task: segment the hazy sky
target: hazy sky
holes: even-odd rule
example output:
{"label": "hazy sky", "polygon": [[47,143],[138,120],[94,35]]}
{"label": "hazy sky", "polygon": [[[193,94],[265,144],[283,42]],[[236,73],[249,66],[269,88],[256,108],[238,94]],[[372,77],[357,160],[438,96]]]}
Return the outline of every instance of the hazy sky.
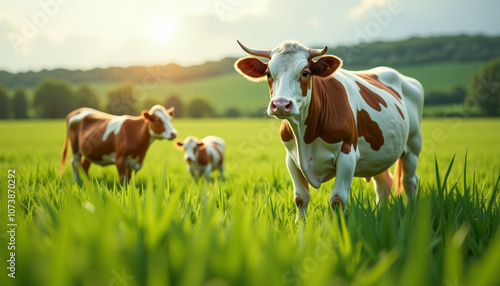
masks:
{"label": "hazy sky", "polygon": [[350,44],[362,41],[401,39],[414,36],[454,34],[458,33],[500,35],[500,0],[354,0],[329,1],[269,0],[143,0],[139,1],[97,0],[40,0],[36,1],[3,1],[0,5],[0,69],[14,72],[55,68],[88,69],[96,67],[163,64],[173,62],[184,65],[198,64],[208,60],[218,60],[227,56],[243,56],[242,52],[236,43],[237,38],[251,48],[270,49],[285,40],[296,40],[307,45],[329,45]]}

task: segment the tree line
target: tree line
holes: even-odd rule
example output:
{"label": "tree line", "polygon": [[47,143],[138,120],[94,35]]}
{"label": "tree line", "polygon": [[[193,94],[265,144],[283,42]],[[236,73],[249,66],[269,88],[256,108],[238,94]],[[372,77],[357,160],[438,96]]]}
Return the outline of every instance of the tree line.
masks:
{"label": "tree line", "polygon": [[107,92],[107,100],[102,103],[97,94],[89,84],[82,84],[75,89],[70,83],[64,80],[51,78],[44,80],[34,88],[32,100],[28,95],[25,87],[19,85],[10,90],[4,85],[0,83],[0,119],[52,118],[63,118],[72,110],[82,107],[87,107],[96,109],[116,115],[139,115],[142,110],[149,109],[157,103],[168,108],[174,105],[176,117],[190,117],[195,118],[220,116],[227,117],[237,117],[241,115],[238,109],[230,108],[223,114],[217,114],[211,102],[201,95],[193,96],[185,104],[177,94],[171,94],[164,100],[154,97],[141,97],[137,93],[133,82],[122,82]]}
{"label": "tree line", "polygon": [[[106,102],[101,102],[95,91],[88,84],[82,84],[75,89],[69,82],[59,79],[45,79],[35,87],[32,99],[28,98],[26,90],[23,86],[17,86],[10,91],[5,85],[0,84],[0,119],[49,118],[63,118],[74,109],[81,107],[88,107],[98,109],[116,115],[139,115],[141,110],[148,109],[157,103],[167,107],[174,106],[178,117],[191,117],[195,118],[220,116],[221,117],[238,117],[243,115],[237,108],[229,108],[222,114],[217,114],[211,102],[203,96],[197,96],[190,98],[185,104],[178,95],[172,94],[165,99],[138,96],[133,82],[122,82],[107,92],[107,98]],[[477,74],[472,77],[471,87],[469,91],[460,86],[455,86],[448,92],[439,92],[431,91],[426,93],[424,106],[459,104],[470,110],[479,110],[479,115],[488,116],[498,116],[500,112],[500,57],[486,63]],[[252,113],[244,115],[262,117],[262,111],[256,110]]]}
{"label": "tree line", "polygon": [[[487,116],[491,117],[500,115],[500,57],[491,60],[484,65],[477,73],[472,76],[471,80],[470,91],[460,86],[454,86],[447,92],[442,92],[432,91],[426,92],[425,97],[424,106],[449,106],[453,104],[463,105],[463,111],[469,114],[479,116]],[[440,115],[452,116],[461,114],[456,114],[446,112]]]}
{"label": "tree line", "polygon": [[440,62],[458,61],[462,62],[467,61],[486,61],[500,56],[500,37],[492,37],[479,35],[475,36],[460,35],[458,36],[445,36],[421,38],[419,37],[413,37],[402,41],[361,43],[353,46],[339,46],[329,50],[330,52],[342,58],[345,64],[349,65],[368,66],[391,66],[396,67],[406,65],[411,65]]}
{"label": "tree line", "polygon": [[[341,57],[346,65],[371,66],[383,65],[388,66],[414,65],[432,62],[453,61],[481,61],[490,60],[500,55],[500,37],[459,35],[457,36],[447,36],[422,38],[416,37],[401,41],[362,43],[350,46],[330,46],[329,52]],[[73,84],[78,84],[84,82],[119,82],[128,80],[138,82],[153,78],[156,82],[167,81],[177,81],[190,80],[234,72],[233,66],[236,58],[226,58],[217,62],[209,62],[199,65],[184,67],[174,64],[160,65],[149,67],[144,66],[97,68],[90,70],[76,70],[60,69],[12,73],[5,71],[0,71],[0,82],[11,88],[17,85],[22,85],[28,87],[34,87],[42,80],[46,78],[57,78],[64,79]],[[318,43],[321,47],[329,43]]]}
{"label": "tree line", "polygon": [[[10,90],[4,85],[0,84],[0,119],[49,118],[63,118],[71,111],[80,107],[88,107],[98,109],[115,115],[138,115],[141,110],[148,109],[157,103],[167,107],[174,106],[176,110],[176,117],[191,117],[195,118],[220,116],[225,117],[238,117],[242,115],[237,108],[229,108],[222,114],[217,114],[211,102],[202,96],[196,96],[184,103],[178,95],[172,94],[164,100],[158,98],[138,96],[133,82],[122,82],[107,92],[107,101],[101,103],[95,91],[88,84],[82,84],[75,89],[69,82],[59,79],[45,79],[35,87],[32,99],[28,98],[26,90],[23,86],[17,86]],[[448,92],[428,91],[425,96],[425,106],[458,104],[462,104],[470,110],[478,110],[478,115],[489,116],[498,116],[500,112],[500,58],[496,58],[485,64],[478,73],[472,77],[471,87],[469,91],[460,86],[455,86]],[[260,109],[246,116],[262,116]]]}

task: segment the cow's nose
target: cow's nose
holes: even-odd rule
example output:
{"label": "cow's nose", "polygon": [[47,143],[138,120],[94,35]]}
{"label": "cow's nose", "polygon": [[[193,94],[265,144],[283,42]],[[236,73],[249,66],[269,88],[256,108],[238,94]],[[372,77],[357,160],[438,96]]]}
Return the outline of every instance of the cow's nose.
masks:
{"label": "cow's nose", "polygon": [[170,139],[172,139],[176,138],[177,134],[174,132],[173,131],[170,135]]}
{"label": "cow's nose", "polygon": [[192,162],[192,160],[189,156],[188,158],[186,158],[187,163],[188,162]]}
{"label": "cow's nose", "polygon": [[281,99],[279,100],[275,100],[271,101],[271,109],[273,113],[278,114],[287,114],[291,112],[293,105],[292,101],[290,100],[285,100]]}

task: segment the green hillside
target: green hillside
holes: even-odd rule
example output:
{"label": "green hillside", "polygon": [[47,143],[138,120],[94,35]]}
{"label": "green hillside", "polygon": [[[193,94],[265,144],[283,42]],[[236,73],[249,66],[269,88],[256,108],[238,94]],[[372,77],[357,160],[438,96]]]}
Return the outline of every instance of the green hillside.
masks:
{"label": "green hillside", "polygon": [[[395,68],[403,74],[418,79],[423,84],[426,91],[448,91],[455,85],[460,85],[468,90],[471,81],[471,77],[480,70],[481,66],[487,62],[485,61],[475,61],[471,62],[442,62],[417,65],[408,65],[397,67]],[[347,66],[343,67],[350,70],[360,70],[370,68],[365,66]]]}
{"label": "green hillside", "polygon": [[[188,81],[176,82],[163,82],[153,89],[149,90],[149,96],[158,97],[164,99],[173,94],[178,94],[184,102],[188,101],[192,96],[202,95],[211,101],[218,113],[223,113],[228,107],[235,107],[245,114],[254,113],[260,107],[266,106],[269,94],[268,88],[265,83],[254,83],[247,80],[235,72],[212,77]],[[446,62],[448,63],[426,64],[400,67],[398,70],[405,75],[416,78],[423,84],[426,91],[436,90],[443,91],[448,91],[455,85],[461,85],[468,89],[471,77],[476,73],[484,62]],[[94,82],[90,84],[98,93],[101,98],[101,102],[106,102],[106,92],[114,87],[117,83],[110,83]],[[352,67],[346,66],[347,69],[356,70],[365,69],[368,67]]]}
{"label": "green hillside", "polygon": [[[328,43],[323,43],[319,46],[328,45],[330,52],[342,58],[345,64],[356,66],[380,66],[403,67],[437,63],[456,62],[470,63],[477,62],[484,62],[500,56],[500,37],[460,35],[432,37],[419,38],[415,37],[399,41],[363,43],[352,46],[335,46]],[[152,66],[139,66],[96,68],[89,70],[72,70],[61,68],[51,70],[31,71],[15,73],[0,70],[0,83],[10,87],[21,85],[32,88],[45,78],[49,77],[63,79],[75,84],[83,82],[116,82],[128,80],[140,83],[152,75],[161,81],[174,82],[187,81],[220,75],[233,72],[233,64],[236,58],[226,58],[219,61],[200,64],[186,67],[171,63]]]}
{"label": "green hillside", "polygon": [[[175,94],[186,104],[193,97],[201,96],[210,101],[218,115],[222,115],[230,108],[236,108],[242,115],[254,115],[263,114],[268,102],[268,89],[266,83],[253,83],[248,81],[234,71],[235,58],[226,58],[222,60],[187,67],[177,65],[172,63],[147,67],[141,66],[97,68],[90,70],[77,70],[59,69],[13,73],[0,70],[0,84],[12,88],[18,84],[28,88],[27,96],[30,104],[28,112],[31,118],[36,116],[33,104],[33,91],[44,79],[53,78],[67,82],[74,91],[83,83],[87,83],[97,92],[102,110],[107,105],[107,93],[121,83],[126,81],[133,82],[137,89],[139,108],[156,103],[164,103],[167,98]],[[352,46],[330,46],[330,51],[344,60],[344,69],[353,70],[362,70],[380,66],[387,66],[395,68],[403,74],[418,79],[424,86],[428,105],[461,104],[466,96],[473,75],[479,71],[482,65],[494,58],[500,56],[500,37],[459,35],[451,36],[419,38],[411,38],[399,41],[364,43]],[[442,106],[430,112],[434,115],[444,108]],[[459,93],[452,93],[452,88]]]}
{"label": "green hillside", "polygon": [[[266,84],[256,84],[245,79],[240,75],[235,72],[222,75],[195,80],[179,82],[161,82],[156,88],[149,90],[149,94],[145,98],[152,96],[164,99],[171,95],[176,94],[186,103],[191,98],[197,96],[203,96],[212,103],[218,113],[224,112],[228,107],[235,107],[245,114],[251,113],[255,113],[258,107],[267,104],[268,94],[268,88]],[[114,87],[117,83],[94,83],[89,84],[94,88],[101,98],[101,102],[105,102],[107,91]]]}

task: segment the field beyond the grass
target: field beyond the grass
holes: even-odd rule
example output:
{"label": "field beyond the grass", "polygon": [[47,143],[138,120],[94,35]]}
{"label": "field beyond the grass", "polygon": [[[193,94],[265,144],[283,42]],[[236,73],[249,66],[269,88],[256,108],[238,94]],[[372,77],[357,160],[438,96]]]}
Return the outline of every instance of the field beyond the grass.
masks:
{"label": "field beyond the grass", "polygon": [[[285,150],[279,138],[280,121],[275,119],[176,119],[172,121],[182,140],[189,135],[216,135],[226,139],[225,178],[221,180],[218,171],[212,173],[210,182],[193,182],[182,159],[183,153],[173,147],[173,141],[155,141],[147,153],[144,165],[129,185],[123,187],[117,184],[118,176],[115,166],[103,167],[95,165],[90,166],[90,179],[78,185],[73,179],[69,155],[63,174],[59,175],[60,155],[66,133],[64,120],[0,121],[0,191],[0,230],[0,285],[327,285],[500,285],[500,201],[499,197],[500,159],[500,119],[424,118],[422,125],[424,141],[417,171],[420,177],[420,187],[417,200],[408,206],[401,197],[392,198],[387,204],[376,205],[373,186],[360,178],[354,179],[345,216],[331,213],[328,199],[334,180],[322,185],[319,190],[311,188],[308,223],[294,223],[296,211],[291,180],[285,167]],[[15,168],[16,192],[15,279],[8,277],[9,239],[7,224],[7,172]]]}

